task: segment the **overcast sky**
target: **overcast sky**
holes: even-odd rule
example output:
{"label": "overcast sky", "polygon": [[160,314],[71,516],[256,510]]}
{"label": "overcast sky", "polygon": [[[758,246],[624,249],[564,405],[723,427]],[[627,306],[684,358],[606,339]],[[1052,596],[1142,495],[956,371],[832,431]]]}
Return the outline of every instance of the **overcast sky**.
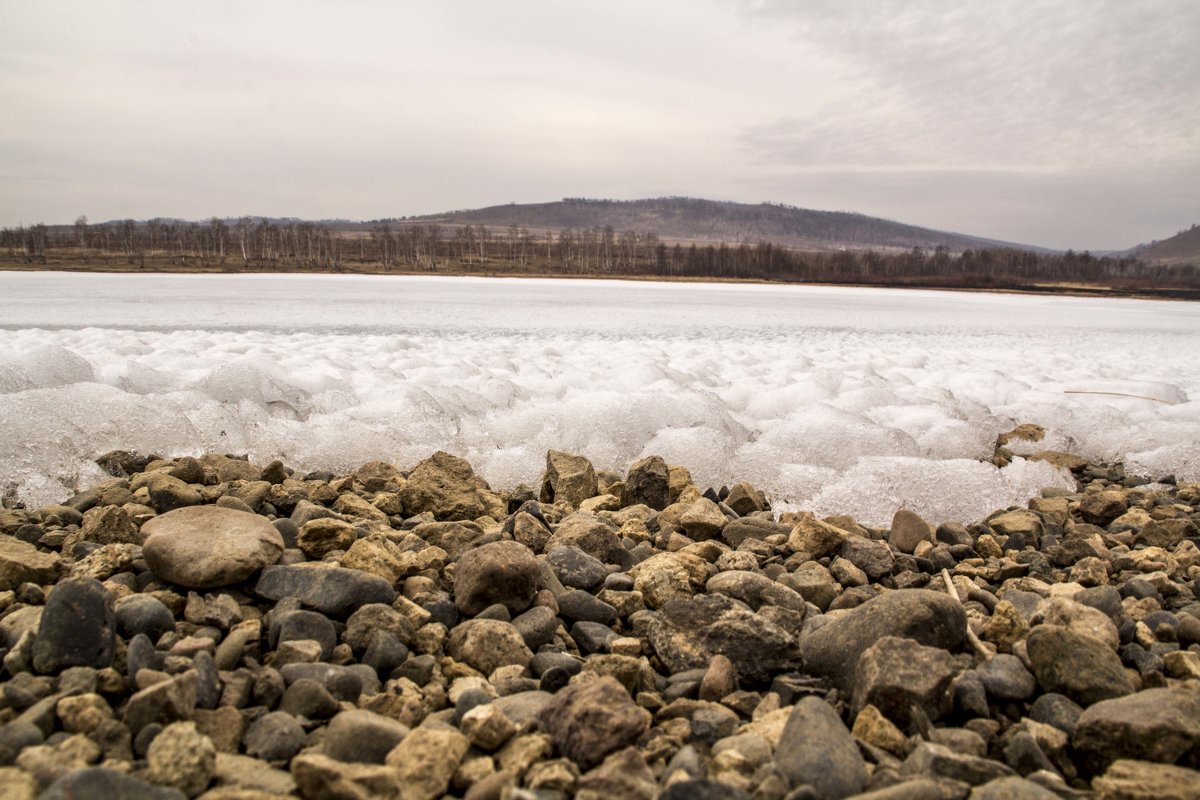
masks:
{"label": "overcast sky", "polygon": [[1024,2],[945,0],[689,0],[354,2],[75,2],[0,0],[0,224],[133,218],[259,215],[366,219],[573,196],[624,198],[677,195],[855,211],[946,230],[1061,248],[1114,249],[1169,236],[1200,221],[1200,1],[1186,0],[1032,0]]}

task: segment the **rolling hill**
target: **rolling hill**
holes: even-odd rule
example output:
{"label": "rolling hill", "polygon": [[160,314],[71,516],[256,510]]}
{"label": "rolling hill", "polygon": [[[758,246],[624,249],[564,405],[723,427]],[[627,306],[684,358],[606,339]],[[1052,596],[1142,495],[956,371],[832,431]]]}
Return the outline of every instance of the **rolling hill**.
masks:
{"label": "rolling hill", "polygon": [[1137,248],[1135,254],[1137,258],[1150,263],[1163,264],[1193,264],[1200,265],[1200,225],[1194,225],[1189,229],[1181,232],[1167,239],[1153,243],[1147,246]]}
{"label": "rolling hill", "polygon": [[1046,252],[1044,248],[934,230],[848,212],[819,211],[776,204],[748,204],[676,197],[625,201],[568,198],[553,203],[511,204],[406,218],[403,222],[429,224],[480,225],[492,228],[524,227],[533,230],[589,229],[610,226],[617,232],[655,233],[664,241],[723,242],[731,243],[767,241],[800,249],[826,250],[843,248],[854,249],[908,250],[916,247],[931,249],[942,246],[952,251],[993,247],[1008,247]]}

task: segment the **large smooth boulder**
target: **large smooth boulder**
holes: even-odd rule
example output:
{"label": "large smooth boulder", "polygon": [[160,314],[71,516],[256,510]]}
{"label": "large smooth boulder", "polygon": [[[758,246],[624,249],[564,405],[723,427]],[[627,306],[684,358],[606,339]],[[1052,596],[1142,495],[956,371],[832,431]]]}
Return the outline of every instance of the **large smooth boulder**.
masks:
{"label": "large smooth boulder", "polygon": [[886,635],[910,639],[924,645],[950,651],[959,650],[966,639],[966,615],[961,605],[948,595],[928,590],[913,589],[888,592],[834,617],[829,622],[801,637],[799,646],[807,672],[828,677],[843,689],[850,689],[856,666],[863,652]]}
{"label": "large smooth boulder", "polygon": [[278,561],[284,549],[283,537],[265,516],[210,505],[179,508],[153,518],[142,526],[144,558],[155,575],[171,583],[194,589],[214,588],[238,583],[247,579],[263,568]]}
{"label": "large smooth boulder", "polygon": [[471,520],[486,516],[501,520],[506,514],[506,504],[500,496],[492,491],[486,482],[474,474],[468,461],[439,450],[429,458],[419,463],[410,473],[400,495],[406,513],[413,515],[429,512],[438,520]]}

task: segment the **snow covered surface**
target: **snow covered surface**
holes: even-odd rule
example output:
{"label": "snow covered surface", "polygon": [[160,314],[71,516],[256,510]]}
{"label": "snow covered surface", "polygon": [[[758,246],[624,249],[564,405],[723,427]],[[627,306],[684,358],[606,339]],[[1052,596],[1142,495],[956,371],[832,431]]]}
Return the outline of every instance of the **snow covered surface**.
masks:
{"label": "snow covered surface", "polygon": [[1001,471],[985,463],[997,434],[1022,421],[1042,424],[1050,433],[1039,446],[1125,462],[1130,470],[1200,481],[1200,305],[1169,302],[818,287],[405,277],[254,275],[196,276],[0,273],[0,489],[33,506],[62,499],[73,488],[105,477],[89,459],[115,447],[170,454],[216,451],[249,454],[257,463],[279,458],[298,468],[348,469],[380,457],[405,468],[440,448],[463,455],[497,488],[538,481],[549,447],[584,453],[600,468],[620,469],[653,452],[690,468],[701,487],[745,479],[766,490],[778,507],[852,514],[866,523],[885,524],[902,503],[931,519],[971,521],[1068,479],[1044,463],[1019,460]]}

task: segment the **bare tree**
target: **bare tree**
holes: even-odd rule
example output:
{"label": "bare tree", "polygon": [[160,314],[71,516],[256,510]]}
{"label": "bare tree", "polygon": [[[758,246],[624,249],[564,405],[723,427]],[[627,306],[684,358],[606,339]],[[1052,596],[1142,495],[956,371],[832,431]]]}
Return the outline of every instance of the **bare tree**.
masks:
{"label": "bare tree", "polygon": [[89,263],[89,240],[88,219],[86,215],[81,215],[74,221],[74,227],[76,235],[77,243],[80,249],[83,260],[85,264]]}

